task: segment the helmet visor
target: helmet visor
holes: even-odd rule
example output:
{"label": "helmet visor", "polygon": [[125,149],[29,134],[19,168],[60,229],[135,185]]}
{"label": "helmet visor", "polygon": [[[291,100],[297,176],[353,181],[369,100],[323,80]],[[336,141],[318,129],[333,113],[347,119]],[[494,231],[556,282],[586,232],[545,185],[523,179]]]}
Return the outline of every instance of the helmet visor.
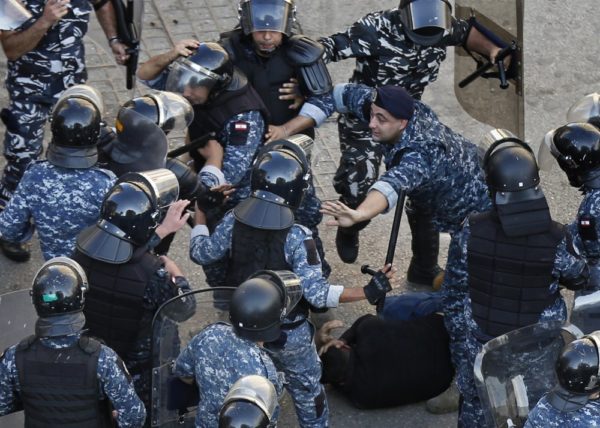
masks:
{"label": "helmet visor", "polygon": [[174,129],[183,131],[190,125],[194,118],[194,111],[190,102],[180,95],[172,92],[161,92],[152,95],[157,101],[159,116],[159,125],[165,132],[169,132]]}
{"label": "helmet visor", "polygon": [[407,9],[407,24],[414,33],[423,36],[432,36],[438,34],[442,34],[450,29],[451,23],[451,11],[448,3],[444,0],[414,0],[405,6]]}
{"label": "helmet visor", "polygon": [[0,2],[0,30],[13,30],[18,28],[29,19],[32,17],[31,13],[22,5],[16,0],[4,0]]}
{"label": "helmet visor", "polygon": [[78,84],[70,87],[63,92],[60,97],[56,104],[57,105],[63,100],[71,98],[81,98],[86,100],[93,104],[97,109],[102,116],[105,112],[103,98],[100,92],[96,89],[88,85],[82,84]]}
{"label": "helmet visor", "polygon": [[142,183],[146,188],[151,189],[153,199],[156,205],[157,209],[162,210],[166,209],[173,203],[177,201],[179,193],[179,186],[176,176],[172,172],[165,168],[162,168],[154,170],[136,173],[126,174],[119,179],[119,182],[125,181],[135,183]]}
{"label": "helmet visor", "polygon": [[289,20],[290,16],[293,12],[293,8],[291,3],[287,1],[277,0],[252,0],[245,2],[242,6],[245,14],[249,17],[250,29],[250,33],[258,31],[269,31],[278,32],[286,34],[290,32],[289,25]]}
{"label": "helmet visor", "polygon": [[[538,150],[537,159],[538,165],[541,170],[547,172],[551,171],[556,164],[558,159],[563,157],[562,156],[556,147],[553,140],[556,130],[554,129],[548,132],[547,132],[542,141]],[[572,165],[575,167],[577,165]]]}
{"label": "helmet visor", "polygon": [[593,93],[587,95],[572,105],[568,111],[567,116],[567,122],[578,122],[583,123],[596,121],[600,121],[600,93]]}
{"label": "helmet visor", "polygon": [[215,86],[218,81],[222,80],[221,76],[211,71],[204,67],[184,58],[180,58],[172,64],[165,87],[166,91],[173,92],[179,94],[184,94],[187,89],[194,89],[200,87],[211,89]]}

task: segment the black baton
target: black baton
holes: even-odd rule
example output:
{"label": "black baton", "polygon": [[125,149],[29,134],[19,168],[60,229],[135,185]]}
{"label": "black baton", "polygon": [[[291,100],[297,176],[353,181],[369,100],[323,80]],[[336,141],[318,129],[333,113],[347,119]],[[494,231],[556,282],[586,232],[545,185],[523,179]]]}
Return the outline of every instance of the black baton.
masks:
{"label": "black baton", "polygon": [[208,140],[215,137],[215,134],[211,132],[195,139],[189,144],[185,144],[177,148],[172,150],[167,153],[167,157],[174,158],[179,156],[192,150],[200,148],[204,146]]}

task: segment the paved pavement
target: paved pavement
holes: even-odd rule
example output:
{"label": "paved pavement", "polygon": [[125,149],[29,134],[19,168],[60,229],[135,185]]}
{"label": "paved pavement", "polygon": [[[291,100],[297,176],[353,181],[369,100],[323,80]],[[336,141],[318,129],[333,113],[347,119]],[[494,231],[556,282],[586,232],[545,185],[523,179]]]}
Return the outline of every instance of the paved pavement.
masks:
{"label": "paved pavement", "polygon": [[[539,142],[547,129],[562,124],[566,110],[570,104],[584,94],[599,90],[600,72],[597,66],[600,51],[595,24],[599,18],[595,0],[527,0],[525,12],[525,136],[534,144]],[[141,60],[169,49],[179,39],[193,37],[202,40],[215,40],[220,32],[231,28],[237,23],[237,0],[146,0]],[[437,416],[426,413],[423,403],[386,410],[362,411],[353,408],[334,391],[328,391],[332,427],[450,427],[456,425],[456,414]],[[299,0],[298,14],[306,34],[313,36],[328,34],[342,29],[367,12],[396,6],[397,2],[390,0]],[[359,273],[360,264],[367,263],[378,266],[384,258],[392,215],[376,218],[361,236],[361,252],[357,263],[346,265],[339,260],[335,251],[335,229],[321,227],[329,261],[333,266],[332,283],[354,286],[363,286],[367,279]],[[133,96],[125,89],[124,69],[116,66],[99,25],[93,20],[86,44],[90,83],[102,91],[106,102],[109,122],[114,118],[118,105]],[[453,53],[451,48],[438,80],[427,89],[424,98],[447,124],[476,141],[489,126],[476,122],[462,111],[454,96]],[[318,132],[314,162],[318,191],[323,200],[336,198],[331,182],[339,157],[337,133],[334,119],[330,119]],[[563,175],[555,172],[543,176],[546,191],[553,213],[559,221],[570,221],[576,209],[579,196],[568,185]],[[28,264],[18,265],[0,256],[1,292],[29,287],[34,274],[43,261],[38,246],[34,241],[32,259]],[[188,260],[188,233],[180,233],[176,239],[171,256],[180,264],[195,287],[202,287],[205,281],[200,269]],[[410,233],[405,220],[401,228],[396,258],[400,278],[398,292],[409,289],[404,282],[404,273],[410,258]],[[328,317],[343,319],[348,325],[359,316],[373,309],[366,303],[353,303],[329,312]],[[334,82],[344,82],[350,76],[353,62],[346,61],[330,67]],[[294,412],[287,409],[283,413],[280,426],[295,427]],[[443,235],[440,264],[444,265],[448,236]],[[3,89],[0,93],[0,107],[7,104],[7,92]],[[5,58],[0,52],[0,73],[5,69]],[[174,146],[182,142],[174,137],[170,143]],[[485,4],[501,4],[492,0],[484,0]],[[505,4],[512,4],[515,0],[504,0]],[[138,88],[136,94],[143,93],[144,88]],[[0,123],[0,134],[5,131]]]}

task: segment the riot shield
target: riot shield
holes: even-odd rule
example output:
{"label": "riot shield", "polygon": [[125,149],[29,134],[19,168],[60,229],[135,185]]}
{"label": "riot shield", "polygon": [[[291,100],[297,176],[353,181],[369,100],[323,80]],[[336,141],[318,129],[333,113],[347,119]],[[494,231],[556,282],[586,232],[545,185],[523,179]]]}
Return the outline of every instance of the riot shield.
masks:
{"label": "riot shield", "polygon": [[[478,29],[511,55],[511,65],[505,76],[507,80],[499,79],[497,67],[492,67],[488,60],[472,52],[477,61],[462,47],[455,47],[455,94],[460,104],[467,113],[477,120],[495,127],[509,130],[522,139],[524,138],[523,66],[522,58],[523,46],[523,0],[456,0],[456,18],[468,20],[472,17],[476,19]],[[472,74],[473,80],[469,82],[466,78]],[[490,78],[474,78],[477,76]]]}
{"label": "riot shield", "polygon": [[220,308],[226,308],[235,288],[218,288],[202,289],[183,294],[170,300],[161,306],[155,316],[153,323],[153,369],[151,423],[151,427],[194,427],[194,421],[198,399],[197,389],[182,382],[173,374],[174,361],[192,338],[203,329],[209,325],[220,321],[229,322],[229,312]]}
{"label": "riot shield", "polygon": [[600,329],[600,290],[581,290],[575,292],[573,306],[571,314],[570,322],[575,325],[585,334],[589,334]]}
{"label": "riot shield", "polygon": [[[5,294],[0,297],[0,330],[0,352],[13,345],[16,344],[26,337],[33,334],[35,330],[35,324],[38,317],[33,306],[29,292],[29,288]],[[11,428],[23,426],[24,424],[23,412],[18,412],[0,418],[0,428]]]}
{"label": "riot shield", "polygon": [[577,327],[557,321],[550,321],[536,324],[515,330],[491,340],[485,344],[475,360],[474,371],[475,381],[488,427],[523,427],[529,412],[544,394],[556,385],[555,364],[560,353],[566,344],[582,336],[581,332]]}

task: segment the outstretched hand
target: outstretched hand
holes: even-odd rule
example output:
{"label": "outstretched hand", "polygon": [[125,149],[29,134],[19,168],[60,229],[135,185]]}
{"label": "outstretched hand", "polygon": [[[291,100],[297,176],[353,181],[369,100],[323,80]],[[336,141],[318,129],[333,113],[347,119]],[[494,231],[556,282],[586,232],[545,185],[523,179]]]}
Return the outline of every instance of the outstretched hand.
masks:
{"label": "outstretched hand", "polygon": [[358,211],[351,208],[339,201],[323,201],[320,212],[324,214],[333,216],[335,218],[327,221],[325,225],[332,226],[349,227],[361,221]]}

